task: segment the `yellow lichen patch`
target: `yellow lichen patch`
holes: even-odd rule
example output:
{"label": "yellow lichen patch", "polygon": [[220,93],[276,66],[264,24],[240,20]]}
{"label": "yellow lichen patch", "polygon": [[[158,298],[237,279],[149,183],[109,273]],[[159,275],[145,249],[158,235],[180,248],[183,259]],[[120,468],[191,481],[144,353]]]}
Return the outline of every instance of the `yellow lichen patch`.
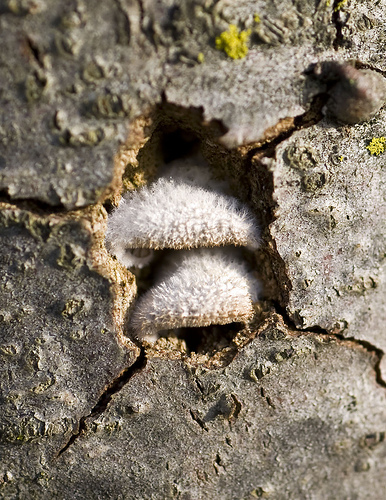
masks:
{"label": "yellow lichen patch", "polygon": [[251,32],[251,30],[248,30],[239,32],[236,25],[230,24],[228,31],[225,31],[219,35],[216,39],[215,43],[218,50],[223,50],[227,55],[233,59],[239,59],[243,58],[247,55],[248,51],[247,43]]}
{"label": "yellow lichen patch", "polygon": [[338,12],[344,5],[345,4],[346,4],[348,0],[341,0],[341,2],[340,0],[334,9],[335,12]]}
{"label": "yellow lichen patch", "polygon": [[260,16],[256,13],[254,16],[254,22],[256,23],[260,23],[261,21],[261,20]]}
{"label": "yellow lichen patch", "polygon": [[204,62],[205,61],[205,57],[203,53],[201,52],[200,52],[197,57],[197,60],[200,64]]}
{"label": "yellow lichen patch", "polygon": [[382,136],[383,137],[374,137],[371,141],[367,147],[367,148],[370,152],[373,155],[379,155],[385,151],[386,147],[386,137]]}

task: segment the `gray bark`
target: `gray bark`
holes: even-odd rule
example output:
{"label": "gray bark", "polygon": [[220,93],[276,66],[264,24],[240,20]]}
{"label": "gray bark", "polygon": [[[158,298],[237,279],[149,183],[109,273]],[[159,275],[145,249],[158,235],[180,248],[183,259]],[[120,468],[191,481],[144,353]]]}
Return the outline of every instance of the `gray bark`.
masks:
{"label": "gray bark", "polygon": [[[355,61],[356,67],[386,76],[384,49],[386,38],[385,3],[365,1],[223,1],[79,0],[75,1],[10,0],[0,3],[0,191],[0,321],[1,325],[0,496],[6,499],[254,499],[383,499],[386,485],[385,397],[384,364],[386,313],[385,243],[386,187],[385,154],[372,155],[366,147],[373,137],[385,136],[386,111],[382,108],[370,119],[353,125],[339,123],[328,95],[334,82],[314,71],[328,61]],[[108,209],[118,202],[122,190],[137,188],[152,179],[163,161],[192,151],[197,144],[212,169],[226,177],[237,195],[251,206],[262,228],[262,247],[253,257],[254,268],[265,289],[249,331],[211,328],[187,333],[187,339],[161,338],[155,346],[133,343],[127,326],[137,289],[144,284],[108,254],[103,244]],[[232,24],[251,31],[248,55],[237,61],[215,48],[215,38]]]}

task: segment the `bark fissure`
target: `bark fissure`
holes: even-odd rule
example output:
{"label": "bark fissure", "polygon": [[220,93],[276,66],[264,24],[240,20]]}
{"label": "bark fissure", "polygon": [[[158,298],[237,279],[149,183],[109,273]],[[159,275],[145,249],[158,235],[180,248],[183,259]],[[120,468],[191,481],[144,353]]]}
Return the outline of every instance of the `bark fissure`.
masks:
{"label": "bark fissure", "polygon": [[193,410],[190,410],[190,415],[192,418],[204,431],[208,432],[208,429],[204,422],[199,416],[197,412]]}
{"label": "bark fissure", "polygon": [[145,13],[144,9],[143,2],[142,0],[138,0],[138,5],[140,13],[140,26],[142,31],[142,29],[144,18]]}
{"label": "bark fissure", "polygon": [[[67,214],[69,211],[65,208],[63,204],[59,203],[55,206],[47,203],[38,199],[30,198],[32,199],[25,198],[21,198],[17,199],[13,198],[8,194],[7,190],[0,190],[0,202],[6,203],[10,205],[13,205],[16,209],[25,210],[41,215],[47,215],[45,216],[60,214],[60,213]],[[78,212],[85,209],[85,207],[80,207],[72,211]]]}
{"label": "bark fissure", "polygon": [[343,342],[348,341],[353,342],[361,346],[376,357],[377,360],[374,366],[374,369],[376,377],[376,382],[382,387],[386,388],[386,382],[383,378],[380,366],[382,359],[384,355],[384,351],[378,348],[371,343],[367,341],[355,338],[356,337],[344,337],[343,335],[335,334],[332,335]]}
{"label": "bark fissure", "polygon": [[77,432],[72,435],[64,447],[57,453],[57,458],[61,455],[85,432],[87,425],[87,420],[94,417],[101,415],[106,409],[113,396],[121,390],[130,380],[133,376],[144,369],[147,363],[147,360],[144,347],[141,351],[135,362],[123,371],[118,377],[113,380],[100,396],[98,401],[89,414],[80,418]]}
{"label": "bark fissure", "polygon": [[335,334],[317,325],[299,329],[290,317],[285,309],[277,303],[274,303],[274,307],[277,313],[282,316],[284,322],[288,328],[302,332],[320,335],[324,335],[338,339],[341,343],[348,342],[354,343],[361,346],[368,352],[375,356],[376,360],[374,367],[376,382],[382,387],[386,388],[386,381],[383,379],[380,367],[381,362],[384,355],[384,351],[367,341],[356,338],[352,336],[348,337],[340,334]]}
{"label": "bark fissure", "polygon": [[40,68],[44,68],[43,54],[41,50],[38,46],[36,42],[29,36],[27,36],[26,39],[27,45],[34,60]]}
{"label": "bark fissure", "polygon": [[253,157],[257,154],[267,157],[274,157],[277,146],[292,136],[296,132],[305,128],[309,128],[319,122],[323,117],[322,110],[328,100],[328,96],[324,93],[316,94],[311,102],[309,109],[303,114],[293,118],[293,125],[286,131],[282,132],[266,141],[261,145],[250,150],[247,155],[246,160],[250,162]]}
{"label": "bark fissure", "polygon": [[336,51],[343,47],[349,42],[345,38],[342,32],[343,23],[340,19],[340,8],[342,5],[342,0],[334,0],[332,15],[332,22],[334,25],[336,30],[336,34],[335,38],[333,42],[333,46]]}
{"label": "bark fissure", "polygon": [[379,68],[371,64],[362,62],[360,61],[356,61],[355,63],[355,67],[358,69],[370,70],[379,73],[386,78],[386,71],[382,70]]}

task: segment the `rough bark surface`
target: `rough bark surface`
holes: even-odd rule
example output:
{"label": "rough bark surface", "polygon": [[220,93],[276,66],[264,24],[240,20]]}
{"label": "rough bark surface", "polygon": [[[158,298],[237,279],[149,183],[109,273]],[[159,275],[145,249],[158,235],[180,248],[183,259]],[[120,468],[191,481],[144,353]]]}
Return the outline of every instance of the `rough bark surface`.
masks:
{"label": "rough bark surface", "polygon": [[[69,2],[34,0],[8,0],[0,3],[0,288],[0,497],[7,499],[176,499],[187,500],[318,499],[382,500],[386,484],[386,397],[384,375],[386,308],[386,196],[385,151],[373,156],[367,148],[372,139],[385,136],[386,111],[382,108],[371,120],[350,126],[337,122],[329,111],[330,79],[318,77],[315,64],[347,61],[385,76],[386,6],[384,1],[280,1],[76,0]],[[186,331],[181,339],[172,332],[153,346],[132,342],[127,327],[136,294],[147,286],[149,275],[135,276],[111,257],[103,246],[107,213],[119,200],[122,191],[137,188],[156,176],[158,165],[199,150],[213,170],[227,178],[236,195],[249,204],[262,228],[263,246],[249,259],[265,289],[249,331],[225,327]],[[237,61],[216,48],[215,39],[232,24],[250,32],[249,53]]]}

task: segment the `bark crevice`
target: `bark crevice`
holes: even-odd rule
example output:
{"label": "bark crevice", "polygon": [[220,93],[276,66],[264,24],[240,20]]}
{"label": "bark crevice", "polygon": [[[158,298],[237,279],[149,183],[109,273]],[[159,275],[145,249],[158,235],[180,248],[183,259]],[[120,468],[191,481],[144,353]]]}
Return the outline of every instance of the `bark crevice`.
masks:
{"label": "bark crevice", "polygon": [[88,419],[96,417],[102,414],[106,409],[112,398],[116,394],[127,384],[133,376],[143,370],[147,363],[146,353],[144,348],[141,348],[140,354],[132,365],[127,368],[117,377],[111,382],[101,395],[89,414],[80,418],[77,432],[72,435],[64,447],[58,452],[57,457],[58,458],[86,431]]}
{"label": "bark crevice", "polygon": [[285,309],[276,302],[275,301],[274,307],[278,315],[280,315],[283,319],[284,324],[291,330],[297,330],[298,332],[311,333],[318,335],[324,335],[338,339],[342,343],[350,342],[362,347],[369,353],[371,353],[376,359],[374,366],[375,376],[377,384],[386,389],[386,382],[383,378],[380,366],[384,353],[383,349],[378,348],[371,343],[367,341],[356,338],[352,336],[349,337],[339,334],[332,333],[327,330],[317,325],[300,329],[291,318]]}

